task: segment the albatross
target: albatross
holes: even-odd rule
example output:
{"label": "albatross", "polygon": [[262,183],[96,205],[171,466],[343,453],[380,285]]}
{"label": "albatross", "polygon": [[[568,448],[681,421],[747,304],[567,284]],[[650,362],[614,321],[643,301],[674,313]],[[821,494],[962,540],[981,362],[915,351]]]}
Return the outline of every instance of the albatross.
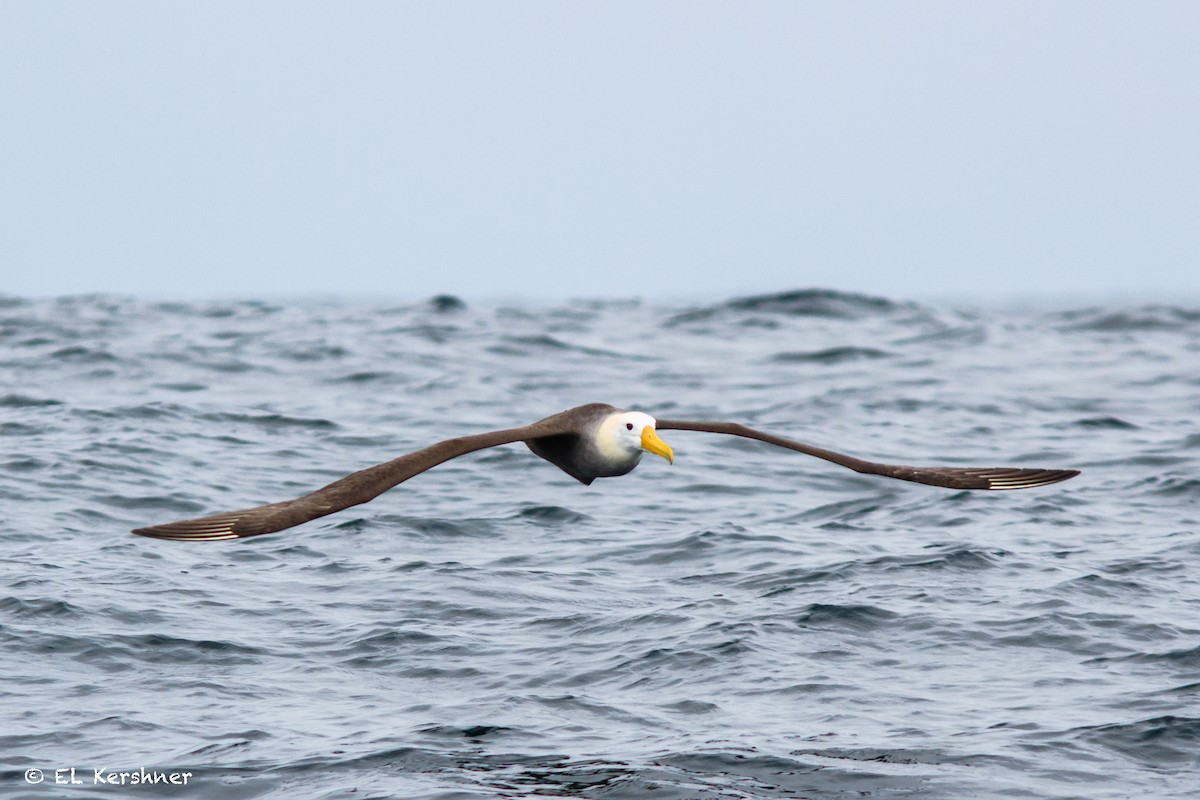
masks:
{"label": "albatross", "polygon": [[198,518],[135,529],[132,533],[153,538],[182,541],[213,541],[246,538],[281,531],[371,500],[403,482],[449,460],[483,449],[519,442],[586,486],[598,478],[623,476],[634,469],[646,451],[674,463],[674,450],[657,435],[662,430],[696,431],[744,437],[807,454],[862,473],[959,490],[1010,490],[1032,488],[1064,481],[1081,473],[1073,469],[902,466],[873,462],[763,432],[738,423],[656,419],[645,413],[620,409],[606,404],[594,403],[570,409],[525,426],[448,439],[384,463],[358,471],[296,499]]}

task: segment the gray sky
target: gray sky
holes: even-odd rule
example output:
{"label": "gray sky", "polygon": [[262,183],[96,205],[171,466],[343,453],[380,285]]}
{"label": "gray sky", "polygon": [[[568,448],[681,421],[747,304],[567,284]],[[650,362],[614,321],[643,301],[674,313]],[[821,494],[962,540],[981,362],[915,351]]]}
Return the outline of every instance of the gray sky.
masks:
{"label": "gray sky", "polygon": [[0,2],[0,293],[31,295],[105,291],[166,296],[324,295],[415,297],[449,291],[470,298],[602,295],[684,298],[818,286],[902,296],[976,296],[1134,292],[1146,296],[1200,295],[1200,2],[702,3],[414,2],[28,2]]}

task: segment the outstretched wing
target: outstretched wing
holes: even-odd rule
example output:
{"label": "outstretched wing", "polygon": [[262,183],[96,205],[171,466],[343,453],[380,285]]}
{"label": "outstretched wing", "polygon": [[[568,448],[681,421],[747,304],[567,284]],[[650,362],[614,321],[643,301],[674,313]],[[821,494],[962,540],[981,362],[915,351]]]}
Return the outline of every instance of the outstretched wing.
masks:
{"label": "outstretched wing", "polygon": [[758,440],[820,458],[864,474],[871,474],[930,485],[958,489],[1006,490],[1032,488],[1066,480],[1080,474],[1079,470],[1031,468],[993,468],[892,465],[868,461],[759,431],[737,423],[670,420],[657,420],[657,430],[689,430],[733,435]]}
{"label": "outstretched wing", "polygon": [[356,472],[297,499],[194,519],[135,529],[134,534],[161,539],[184,541],[211,541],[244,538],[280,531],[370,500],[408,479],[448,460],[479,450],[558,432],[550,420],[524,427],[450,439],[384,463]]}

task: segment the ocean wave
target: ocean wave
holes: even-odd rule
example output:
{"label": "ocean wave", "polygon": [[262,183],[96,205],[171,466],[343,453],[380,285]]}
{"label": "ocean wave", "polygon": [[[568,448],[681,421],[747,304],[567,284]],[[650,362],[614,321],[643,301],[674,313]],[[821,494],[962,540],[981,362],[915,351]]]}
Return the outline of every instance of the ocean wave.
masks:
{"label": "ocean wave", "polygon": [[[1200,566],[1197,516],[1200,434],[1195,434],[1195,312],[1179,306],[1116,306],[1051,313],[963,310],[862,295],[804,289],[685,308],[629,300],[501,307],[449,298],[401,304],[147,302],[127,296],[0,301],[0,538],[6,545],[0,606],[0,660],[8,687],[0,706],[19,726],[0,737],[2,779],[20,788],[25,770],[62,764],[174,765],[194,772],[196,796],[254,798],[370,796],[670,798],[897,797],[1190,797],[1194,783],[1200,632],[1193,609]],[[196,547],[129,536],[133,527],[287,498],[439,438],[518,425],[593,399],[635,407],[657,416],[735,420],[833,448],[898,462],[1083,467],[1080,479],[1024,492],[952,492],[883,479],[730,437],[678,434],[676,463],[647,458],[632,475],[582,487],[514,445],[454,461],[371,502],[278,534]]]}
{"label": "ocean wave", "polygon": [[891,353],[874,348],[843,346],[814,351],[797,351],[781,352],[770,357],[772,361],[787,363],[811,363],[825,365],[834,365],[864,360],[874,360],[892,357]]}
{"label": "ocean wave", "polygon": [[1096,308],[1058,313],[1054,318],[1062,330],[1071,331],[1109,333],[1183,330],[1191,328],[1200,322],[1200,309],[1193,309],[1176,306],[1151,304],[1128,309],[1115,310]]}
{"label": "ocean wave", "polygon": [[917,310],[916,305],[899,303],[880,297],[821,289],[805,289],[732,299],[718,304],[677,312],[666,319],[663,325],[667,328],[750,314],[758,315],[846,320],[855,320],[877,316],[894,314],[902,310],[910,312]]}
{"label": "ocean wave", "polygon": [[1200,743],[1200,718],[1167,715],[1132,722],[1083,727],[1066,732],[1078,740],[1097,745],[1156,770],[1169,770],[1195,766],[1200,760],[1196,754]]}

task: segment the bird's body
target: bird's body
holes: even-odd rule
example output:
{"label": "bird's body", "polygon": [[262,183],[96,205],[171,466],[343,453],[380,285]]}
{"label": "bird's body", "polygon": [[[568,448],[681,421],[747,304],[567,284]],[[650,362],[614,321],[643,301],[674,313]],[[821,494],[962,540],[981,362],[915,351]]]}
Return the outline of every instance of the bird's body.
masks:
{"label": "bird's body", "polygon": [[[625,412],[610,405],[597,403],[581,406],[545,419],[536,424],[557,427],[564,424],[570,428],[570,432],[548,435],[524,440],[533,453],[555,465],[585,485],[590,485],[596,478],[621,476],[631,472],[639,463],[643,452],[643,448],[621,447],[618,442],[616,428],[624,414],[637,414],[637,412]],[[646,420],[635,420],[640,423],[639,430],[648,422],[653,425],[654,420],[646,415],[641,415]]]}
{"label": "bird's body", "polygon": [[280,531],[367,501],[408,479],[446,461],[482,449],[523,441],[533,453],[588,486],[597,478],[622,476],[635,469],[645,451],[674,462],[673,450],[657,436],[657,430],[686,430],[725,434],[754,439],[820,458],[860,472],[953,489],[1023,489],[1059,482],[1079,474],[1077,470],[1049,469],[897,466],[867,461],[769,434],[736,423],[659,420],[641,412],[627,411],[596,402],[568,410],[523,427],[453,438],[350,475],[294,500],[134,530],[136,534],[160,539],[202,541],[242,538]]}

